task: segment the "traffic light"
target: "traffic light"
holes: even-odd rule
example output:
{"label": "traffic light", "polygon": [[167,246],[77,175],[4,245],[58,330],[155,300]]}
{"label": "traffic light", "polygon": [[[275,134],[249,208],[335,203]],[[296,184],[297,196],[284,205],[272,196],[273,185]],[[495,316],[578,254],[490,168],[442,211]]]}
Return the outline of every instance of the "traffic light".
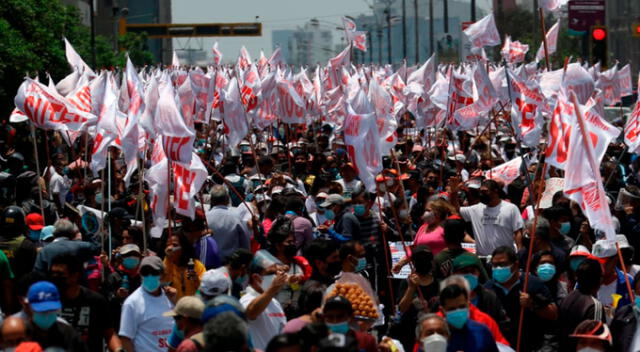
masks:
{"label": "traffic light", "polygon": [[632,24],[632,35],[635,37],[640,37],[640,23],[636,23],[638,22]]}
{"label": "traffic light", "polygon": [[608,29],[604,26],[594,26],[591,28],[590,35],[591,50],[590,53],[591,63],[594,64],[600,62],[602,67],[605,68],[607,67],[607,63],[608,51],[607,45],[608,37]]}

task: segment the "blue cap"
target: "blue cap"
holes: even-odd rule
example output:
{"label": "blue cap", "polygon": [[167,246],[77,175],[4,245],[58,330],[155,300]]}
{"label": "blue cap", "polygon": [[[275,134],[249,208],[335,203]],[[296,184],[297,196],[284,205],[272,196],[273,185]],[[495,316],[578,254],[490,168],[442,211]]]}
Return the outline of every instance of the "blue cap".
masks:
{"label": "blue cap", "polygon": [[53,237],[53,233],[55,229],[55,227],[51,225],[47,226],[45,226],[41,231],[41,235],[40,239],[44,241],[52,237]]}
{"label": "blue cap", "polygon": [[34,312],[42,312],[60,310],[61,306],[60,297],[56,286],[50,282],[46,281],[40,281],[35,283],[29,288],[27,297],[31,308]]}

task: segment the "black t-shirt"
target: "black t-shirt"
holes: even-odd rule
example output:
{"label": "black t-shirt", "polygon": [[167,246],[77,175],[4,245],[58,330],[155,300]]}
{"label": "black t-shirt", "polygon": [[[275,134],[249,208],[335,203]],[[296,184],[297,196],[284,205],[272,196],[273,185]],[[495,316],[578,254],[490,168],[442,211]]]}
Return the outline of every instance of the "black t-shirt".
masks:
{"label": "black t-shirt", "polygon": [[72,352],[99,351],[102,349],[89,349],[86,343],[82,342],[77,332],[70,326],[58,321],[50,329],[45,332],[31,325],[32,336],[32,340],[40,345],[43,350],[49,348],[60,348],[65,351]]}
{"label": "black t-shirt", "polygon": [[[402,313],[399,320],[392,323],[390,330],[390,336],[398,340],[402,343],[404,348],[408,351],[412,350],[415,339],[415,328],[418,318],[420,312],[432,312],[431,308],[437,300],[439,293],[439,285],[438,281],[434,279],[432,283],[426,286],[417,286],[421,292],[425,302],[422,301],[417,291],[414,295],[413,303],[406,312]],[[406,280],[402,280],[400,286],[397,298],[398,303],[401,300],[408,288],[408,284]],[[425,303],[427,307],[424,307]]]}
{"label": "black t-shirt", "polygon": [[112,321],[109,317],[107,310],[108,306],[106,299],[103,296],[84,287],[81,287],[79,296],[72,300],[62,300],[62,310],[61,315],[78,333],[82,341],[86,343],[91,351],[101,351],[104,337],[105,329],[113,328]]}

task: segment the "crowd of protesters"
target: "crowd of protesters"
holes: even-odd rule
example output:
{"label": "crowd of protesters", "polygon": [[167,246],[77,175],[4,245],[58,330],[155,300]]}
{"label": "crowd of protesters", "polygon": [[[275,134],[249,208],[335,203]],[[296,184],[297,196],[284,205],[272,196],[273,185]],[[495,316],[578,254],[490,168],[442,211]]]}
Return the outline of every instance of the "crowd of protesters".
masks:
{"label": "crowd of protesters", "polygon": [[[395,150],[383,159],[383,170],[376,178],[376,191],[367,192],[340,136],[330,125],[288,126],[265,134],[271,138],[244,140],[236,149],[221,149],[221,129],[198,125],[197,153],[212,169],[199,196],[194,219],[171,213],[162,231],[152,232],[151,202],[144,182],[135,175],[127,188],[123,180],[126,169],[122,153],[111,147],[110,166],[97,178],[88,168],[86,152],[93,143],[80,138],[69,148],[57,132],[38,130],[36,145],[43,175],[37,175],[29,122],[4,123],[1,137],[0,203],[0,269],[2,318],[0,345],[9,351],[296,351],[639,351],[640,258],[633,255],[640,242],[640,160],[623,151],[619,140],[611,144],[601,168],[616,225],[621,253],[601,244],[604,235],[593,230],[578,206],[558,191],[543,209],[533,209],[548,177],[562,177],[560,170],[538,167],[538,151],[522,147],[506,132],[494,127],[483,133],[415,130],[409,113],[401,118]],[[519,178],[507,186],[485,176],[488,169],[526,154],[530,161]],[[340,282],[358,283],[360,295],[341,294]],[[389,243],[407,243],[399,257],[391,252]],[[636,296],[629,296],[627,281]],[[88,208],[99,215],[85,215]],[[375,304],[364,308],[367,298]]]}

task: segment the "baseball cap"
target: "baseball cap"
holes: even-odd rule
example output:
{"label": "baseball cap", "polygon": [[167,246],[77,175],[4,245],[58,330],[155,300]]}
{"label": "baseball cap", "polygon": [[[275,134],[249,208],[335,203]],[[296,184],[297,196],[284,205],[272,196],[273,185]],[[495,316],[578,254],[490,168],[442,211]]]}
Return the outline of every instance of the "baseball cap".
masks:
{"label": "baseball cap", "polygon": [[31,213],[26,216],[25,221],[30,230],[36,231],[40,231],[44,226],[44,220],[41,214],[37,213]]}
{"label": "baseball cap", "polygon": [[42,227],[40,239],[43,241],[45,241],[53,237],[54,229],[55,231],[55,226],[51,225]]}
{"label": "baseball cap", "polygon": [[136,253],[140,254],[141,252],[139,246],[138,246],[135,244],[126,244],[122,246],[121,246],[119,250],[119,253],[122,255],[126,255],[132,253]]}
{"label": "baseball cap", "polygon": [[159,257],[155,256],[148,256],[144,258],[143,258],[140,265],[140,270],[141,272],[143,268],[148,267],[154,270],[161,271],[165,270],[164,269],[164,265],[162,261]]}
{"label": "baseball cap", "polygon": [[348,311],[350,315],[353,311],[352,304],[347,298],[343,296],[338,295],[330,298],[326,301],[323,307],[323,311],[325,312],[329,310],[333,310],[335,309]]}
{"label": "baseball cap", "polygon": [[325,202],[321,203],[320,206],[324,208],[328,207],[332,205],[342,205],[346,202],[345,201],[343,197],[337,194],[331,194],[326,198]]}
{"label": "baseball cap", "polygon": [[595,339],[608,342],[610,346],[612,343],[612,336],[609,329],[607,325],[599,321],[589,320],[585,320],[578,325],[574,331],[575,332],[568,337],[577,338]]}
{"label": "baseball cap", "polygon": [[570,255],[570,257],[579,256],[583,256],[587,257],[591,256],[591,254],[587,247],[586,247],[582,245],[576,245],[571,248]]}
{"label": "baseball cap", "polygon": [[199,290],[203,295],[210,297],[217,296],[228,291],[230,286],[230,278],[228,273],[223,273],[222,271],[213,269],[215,270],[209,270],[204,273],[201,280]]}
{"label": "baseball cap", "polygon": [[629,243],[625,235],[623,234],[617,234],[616,237],[616,241],[618,242],[620,249],[628,248],[632,248],[632,247]]}
{"label": "baseball cap", "polygon": [[464,254],[462,255],[458,255],[453,261],[452,266],[453,264],[453,269],[454,271],[462,269],[471,266],[477,266],[478,264],[478,259],[473,256],[474,255],[468,255]]}
{"label": "baseball cap", "polygon": [[29,289],[27,294],[27,298],[31,308],[35,312],[42,312],[60,310],[62,306],[61,305],[59,293],[57,288],[53,283],[46,281],[40,281],[33,284]]}
{"label": "baseball cap", "polygon": [[185,296],[179,299],[175,307],[171,310],[164,313],[163,312],[163,316],[168,317],[182,316],[187,318],[200,319],[205,307],[203,302],[198,298],[194,296]]}
{"label": "baseball cap", "polygon": [[108,214],[108,215],[110,219],[117,218],[121,218],[126,220],[130,220],[134,218],[134,216],[129,213],[125,208],[119,207],[114,207]]}
{"label": "baseball cap", "polygon": [[605,240],[597,240],[593,246],[592,251],[594,257],[602,259],[611,257],[616,255],[617,251],[615,244],[615,241]]}

